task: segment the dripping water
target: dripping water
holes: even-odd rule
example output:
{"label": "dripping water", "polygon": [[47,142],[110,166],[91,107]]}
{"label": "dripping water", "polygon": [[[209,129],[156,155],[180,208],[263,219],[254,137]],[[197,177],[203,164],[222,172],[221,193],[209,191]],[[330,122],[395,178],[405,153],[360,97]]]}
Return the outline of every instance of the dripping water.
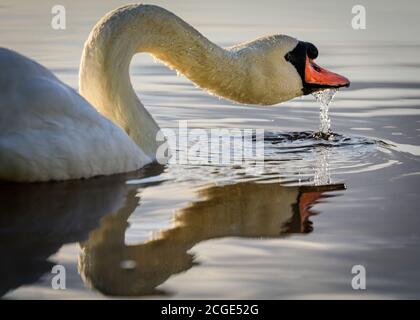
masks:
{"label": "dripping water", "polygon": [[329,109],[329,105],[332,101],[338,90],[338,88],[333,88],[313,93],[313,95],[320,105],[320,122],[319,131],[314,134],[315,138],[325,139],[329,139],[333,134],[331,130],[331,121],[328,113]]}

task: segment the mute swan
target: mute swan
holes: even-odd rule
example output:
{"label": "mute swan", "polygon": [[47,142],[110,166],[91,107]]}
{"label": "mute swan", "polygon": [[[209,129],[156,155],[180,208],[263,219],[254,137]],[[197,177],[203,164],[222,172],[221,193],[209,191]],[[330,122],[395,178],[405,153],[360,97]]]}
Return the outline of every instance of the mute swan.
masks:
{"label": "mute swan", "polygon": [[271,105],[327,87],[348,86],[349,82],[346,78],[321,68],[312,61],[319,53],[314,45],[283,35],[265,37],[225,49],[214,44],[177,16],[160,7],[149,5],[134,4],[119,8],[105,15],[92,30],[85,44],[81,60],[79,79],[80,95],[59,80],[43,66],[15,52],[0,48],[0,180],[25,182],[74,179],[134,171],[154,160],[159,144],[155,137],[160,128],[137,97],[131,85],[129,75],[129,64],[134,54],[146,51],[184,75],[196,84],[211,93],[242,103]]}

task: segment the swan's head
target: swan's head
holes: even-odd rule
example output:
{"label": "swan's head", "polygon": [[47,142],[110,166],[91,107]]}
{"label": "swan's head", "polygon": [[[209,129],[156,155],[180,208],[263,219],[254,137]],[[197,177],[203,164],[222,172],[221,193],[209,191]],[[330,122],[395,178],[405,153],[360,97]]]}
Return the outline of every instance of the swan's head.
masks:
{"label": "swan's head", "polygon": [[318,55],[318,49],[312,43],[299,41],[295,48],[287,53],[284,58],[288,62],[294,66],[299,75],[302,82],[302,91],[305,95],[322,89],[333,88],[347,87],[350,85],[350,81],[345,77],[318,66],[314,61]]}
{"label": "swan's head", "polygon": [[292,98],[329,88],[347,87],[350,83],[348,79],[342,76],[327,70],[317,65],[314,61],[318,55],[318,50],[312,43],[300,41],[294,38],[284,35],[276,35],[258,39],[252,42],[246,44],[247,50],[245,50],[247,57],[246,61],[250,69],[250,86],[248,89],[252,92],[253,100],[249,103],[266,104],[271,105],[292,99]]}

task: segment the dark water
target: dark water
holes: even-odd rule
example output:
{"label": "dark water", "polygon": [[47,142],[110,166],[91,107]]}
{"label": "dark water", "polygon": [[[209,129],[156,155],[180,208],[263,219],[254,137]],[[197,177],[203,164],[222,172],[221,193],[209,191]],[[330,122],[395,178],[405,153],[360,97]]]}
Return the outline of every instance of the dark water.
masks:
{"label": "dark water", "polygon": [[[347,76],[353,82],[349,89],[340,90],[330,108],[334,136],[328,140],[314,138],[313,134],[318,126],[319,105],[309,96],[272,107],[239,106],[207,95],[148,57],[136,57],[132,65],[132,81],[142,100],[162,127],[177,127],[179,120],[188,120],[190,128],[258,128],[266,130],[263,167],[248,160],[240,165],[153,165],[133,174],[62,183],[25,185],[0,184],[0,296],[7,298],[106,298],[117,296],[156,298],[416,298],[420,298],[420,224],[418,192],[420,181],[420,76],[417,3],[408,1],[403,7],[388,1],[371,1],[367,7],[367,30],[357,32],[351,28],[351,4],[332,5],[327,2],[241,2],[240,8],[233,3],[196,1],[165,2],[161,5],[179,14],[218,44],[229,45],[269,33],[287,33],[315,43],[320,51],[319,64]],[[83,43],[95,21],[107,11],[123,3],[119,1],[102,2],[62,1],[69,11],[81,13],[68,20],[68,29],[59,34],[49,28],[50,1],[13,3],[7,1],[0,8],[1,43],[32,57],[49,67],[64,81],[76,87],[78,62]],[[351,269],[355,264],[366,267],[367,290],[353,291]],[[56,264],[64,265],[67,274],[66,290],[53,290],[51,268]]]}

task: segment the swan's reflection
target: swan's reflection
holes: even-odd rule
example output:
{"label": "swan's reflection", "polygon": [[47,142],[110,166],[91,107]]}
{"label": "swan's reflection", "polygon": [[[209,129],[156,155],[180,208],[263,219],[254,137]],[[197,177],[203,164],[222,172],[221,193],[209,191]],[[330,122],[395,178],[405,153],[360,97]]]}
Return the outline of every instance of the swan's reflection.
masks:
{"label": "swan's reflection", "polygon": [[139,203],[134,192],[130,192],[125,206],[116,212],[103,218],[101,222],[101,227],[91,233],[88,240],[81,244],[81,252],[79,260],[79,270],[86,283],[107,295],[132,296],[160,293],[156,287],[163,283],[172,275],[189,269],[194,265],[193,256],[188,251],[197,243],[205,240],[223,237],[280,237],[290,233],[306,233],[312,231],[312,224],[309,219],[313,212],[310,207],[328,191],[344,189],[343,184],[311,187],[285,187],[277,183],[258,183],[245,182],[230,185],[205,187],[199,191],[200,200],[176,212],[174,216],[174,227],[160,232],[157,238],[135,245],[125,245],[124,236],[127,226],[127,219]]}
{"label": "swan's reflection", "polygon": [[205,240],[223,237],[280,237],[290,233],[307,233],[313,229],[309,217],[314,214],[310,207],[328,191],[342,189],[344,185],[329,185],[310,187],[286,187],[276,183],[241,182],[234,184],[205,187],[199,190],[197,201],[175,212],[173,227],[162,231],[154,239],[135,245],[126,245],[124,239],[129,217],[139,204],[142,189],[162,182],[156,181],[140,186],[127,184],[127,179],[159,175],[164,168],[160,166],[151,166],[143,170],[134,177],[125,175],[59,183],[21,185],[17,184],[0,184],[0,296],[13,289],[36,281],[44,274],[50,272],[53,263],[48,259],[66,243],[80,242],[79,271],[85,282],[104,294],[124,296],[146,295],[160,293],[156,288],[167,280],[171,275],[190,269],[195,262],[189,251],[195,244]]}

